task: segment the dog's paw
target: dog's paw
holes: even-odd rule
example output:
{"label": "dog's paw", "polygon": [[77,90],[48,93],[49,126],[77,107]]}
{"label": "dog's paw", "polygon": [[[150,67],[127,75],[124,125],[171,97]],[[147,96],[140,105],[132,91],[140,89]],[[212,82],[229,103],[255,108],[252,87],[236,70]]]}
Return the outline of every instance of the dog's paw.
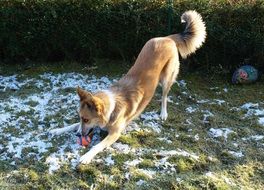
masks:
{"label": "dog's paw", "polygon": [[164,121],[167,119],[168,115],[167,111],[162,110],[160,114],[161,119]]}
{"label": "dog's paw", "polygon": [[86,153],[85,155],[81,156],[79,161],[79,165],[85,165],[90,163],[92,159],[92,157],[88,154]]}

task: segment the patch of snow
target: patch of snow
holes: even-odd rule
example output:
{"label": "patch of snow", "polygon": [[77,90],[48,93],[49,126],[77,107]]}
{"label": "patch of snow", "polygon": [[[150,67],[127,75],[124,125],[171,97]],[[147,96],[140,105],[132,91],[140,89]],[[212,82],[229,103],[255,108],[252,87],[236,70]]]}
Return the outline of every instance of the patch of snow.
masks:
{"label": "patch of snow", "polygon": [[256,116],[258,117],[258,122],[259,124],[264,126],[264,109],[262,108],[260,108],[260,104],[258,103],[251,103],[251,102],[243,104],[240,108],[248,112],[245,115],[245,117]]}
{"label": "patch of snow", "polygon": [[236,184],[233,182],[232,181],[231,179],[226,177],[227,176],[221,176],[227,184],[234,186]]}
{"label": "patch of snow", "polygon": [[174,102],[172,98],[172,96],[168,96],[167,98],[167,102],[171,103],[175,103]]}
{"label": "patch of snow", "polygon": [[156,171],[141,169],[137,169],[138,171],[144,174],[149,178],[152,179],[153,177],[156,173]]}
{"label": "patch of snow", "polygon": [[259,105],[258,103],[246,103],[242,105],[241,108],[244,109],[248,110],[249,109],[254,109],[252,108],[256,109],[260,106]]}
{"label": "patch of snow", "polygon": [[187,84],[185,80],[180,80],[175,82],[177,83],[179,87],[186,88],[186,87]]}
{"label": "patch of snow", "polygon": [[61,163],[58,157],[57,158],[55,154],[50,154],[52,155],[49,155],[46,159],[45,163],[48,165],[49,165],[49,173],[52,174],[52,173],[60,168],[60,165]]}
{"label": "patch of snow", "polygon": [[227,93],[229,91],[227,90],[229,89],[225,88],[222,90]]}
{"label": "patch of snow", "polygon": [[137,159],[130,161],[126,161],[124,164],[131,167],[132,165],[134,167],[143,161],[142,160],[140,157],[139,159]]}
{"label": "patch of snow", "polygon": [[174,164],[172,164],[167,161],[169,157],[170,156],[166,156],[162,158],[161,159],[154,162],[156,167],[158,168],[162,168],[163,170],[176,171],[175,167],[177,166]]}
{"label": "patch of snow", "polygon": [[184,125],[193,125],[193,124],[190,120],[190,118],[188,118],[187,120],[186,118]]}
{"label": "patch of snow", "polygon": [[203,118],[203,122],[205,123],[209,123],[208,118],[209,117],[211,117],[215,115],[208,110],[203,110],[202,112],[204,113]]}
{"label": "patch of snow", "polygon": [[229,151],[228,150],[229,154],[230,154],[235,157],[240,158],[244,156],[245,155],[241,152]]}
{"label": "patch of snow", "polygon": [[222,105],[224,102],[225,104],[225,100],[215,99],[213,100],[216,102],[212,102],[209,104],[215,104]]}
{"label": "patch of snow", "polygon": [[210,171],[209,171],[205,173],[205,176],[212,178],[216,178],[216,176]]}
{"label": "patch of snow", "polygon": [[0,74],[0,91],[4,92],[9,89],[10,90],[17,90],[19,89],[21,85],[20,82],[17,81],[17,75],[7,76],[1,76]]}
{"label": "patch of snow", "polygon": [[201,138],[199,138],[199,134],[196,134],[194,137],[195,141],[197,141]]}
{"label": "patch of snow", "polygon": [[165,150],[161,150],[158,154],[158,155],[163,156],[170,156],[179,155],[194,158],[192,159],[198,160],[199,158],[200,157],[193,153],[190,153],[186,151],[179,149],[176,150],[168,150],[170,151]]}
{"label": "patch of snow", "polygon": [[236,147],[238,147],[238,143],[234,143],[232,144]]}
{"label": "patch of snow", "polygon": [[5,113],[0,113],[0,121],[1,125],[3,123],[5,123],[11,120],[11,114],[9,113],[7,113],[3,112]]}
{"label": "patch of snow", "polygon": [[136,151],[132,149],[129,145],[120,143],[118,142],[117,142],[113,144],[112,147],[117,150],[119,150],[117,151],[125,154],[131,153],[129,152],[133,152]]}
{"label": "patch of snow", "polygon": [[115,163],[115,162],[112,158],[112,156],[109,156],[103,160],[105,161],[107,166],[114,165]]}
{"label": "patch of snow", "polygon": [[191,113],[195,112],[197,109],[198,108],[188,107],[185,109],[186,112]]}
{"label": "patch of snow", "polygon": [[125,175],[125,179],[127,179],[127,181],[130,177],[132,175],[128,172],[126,172]]}
{"label": "patch of snow", "polygon": [[264,135],[256,135],[246,138],[242,138],[242,140],[253,140],[258,141],[264,139]]}
{"label": "patch of snow", "polygon": [[140,180],[135,183],[137,184],[135,185],[140,186],[146,183],[146,181],[140,179]]}
{"label": "patch of snow", "polygon": [[224,137],[226,141],[226,138],[227,140],[229,134],[231,133],[235,133],[234,131],[228,128],[220,128],[216,129],[214,128],[210,128],[209,131],[209,135],[214,138],[220,137]]}
{"label": "patch of snow", "polygon": [[178,183],[182,182],[183,180],[181,178],[177,177],[176,180]]}
{"label": "patch of snow", "polygon": [[197,103],[202,104],[210,102],[210,100],[206,99],[204,100],[197,100]]}
{"label": "patch of snow", "polygon": [[144,112],[144,113],[140,115],[140,117],[143,121],[143,125],[149,127],[154,131],[157,133],[160,133],[161,132],[160,125],[158,121],[160,120],[159,114],[157,112],[153,111],[151,112]]}
{"label": "patch of snow", "polygon": [[[264,126],[264,117],[260,117],[258,120],[258,122],[259,124]],[[264,111],[264,110],[263,109],[263,111]]]}
{"label": "patch of snow", "polygon": [[157,140],[163,141],[169,144],[171,144],[173,142],[166,137],[160,137],[156,139],[159,139]]}
{"label": "patch of snow", "polygon": [[141,118],[146,121],[151,120],[160,120],[159,116],[157,112],[151,111],[153,112],[145,112],[139,116],[141,117]]}

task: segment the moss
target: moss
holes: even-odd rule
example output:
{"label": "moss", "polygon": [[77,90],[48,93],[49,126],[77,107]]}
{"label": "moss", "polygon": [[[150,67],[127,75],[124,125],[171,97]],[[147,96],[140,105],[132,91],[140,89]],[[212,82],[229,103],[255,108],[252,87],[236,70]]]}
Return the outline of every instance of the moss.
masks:
{"label": "moss", "polygon": [[150,179],[150,176],[147,175],[143,172],[136,169],[130,169],[131,179],[131,180],[136,181],[142,180],[146,180]]}
{"label": "moss", "polygon": [[29,170],[28,173],[28,175],[31,181],[38,181],[40,177],[39,176],[34,170]]}
{"label": "moss", "polygon": [[152,161],[154,160],[149,159],[145,159],[139,163],[138,166],[140,168],[154,168],[155,166],[154,162]]}
{"label": "moss", "polygon": [[133,147],[139,147],[140,145],[137,140],[136,138],[131,137],[131,135],[123,135],[117,140],[120,141],[122,143],[127,144]]}
{"label": "moss", "polygon": [[136,156],[131,153],[127,154],[117,154],[113,156],[113,160],[115,160],[116,165],[121,166],[123,166],[124,162],[129,161],[127,160],[131,160],[135,158],[135,157]]}
{"label": "moss", "polygon": [[90,189],[91,188],[85,181],[81,180],[79,180],[78,183],[78,187],[81,189]]}
{"label": "moss", "polygon": [[176,164],[177,165],[177,169],[179,172],[183,172],[190,171],[192,169],[193,165],[194,164],[190,162],[183,159],[179,159]]}
{"label": "moss", "polygon": [[160,147],[161,142],[155,138],[157,138],[157,135],[152,132],[137,131],[135,132],[131,132],[131,134],[132,138],[136,138],[138,143],[141,145],[139,146],[146,146],[154,148],[155,147]]}
{"label": "moss", "polygon": [[38,102],[31,100],[32,101],[28,101],[26,104],[32,107],[36,107],[38,104]]}

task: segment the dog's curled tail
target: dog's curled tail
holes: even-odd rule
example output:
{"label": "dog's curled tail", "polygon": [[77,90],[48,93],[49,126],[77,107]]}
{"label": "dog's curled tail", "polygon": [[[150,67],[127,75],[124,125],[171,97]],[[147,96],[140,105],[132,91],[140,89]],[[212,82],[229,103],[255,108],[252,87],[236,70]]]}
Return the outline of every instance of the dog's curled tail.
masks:
{"label": "dog's curled tail", "polygon": [[191,10],[183,13],[181,17],[181,21],[182,23],[186,23],[186,27],[184,31],[181,33],[168,36],[175,41],[180,54],[182,58],[185,58],[192,53],[193,53],[202,45],[205,40],[206,36],[206,30],[205,23],[204,23],[200,14],[193,10]]}

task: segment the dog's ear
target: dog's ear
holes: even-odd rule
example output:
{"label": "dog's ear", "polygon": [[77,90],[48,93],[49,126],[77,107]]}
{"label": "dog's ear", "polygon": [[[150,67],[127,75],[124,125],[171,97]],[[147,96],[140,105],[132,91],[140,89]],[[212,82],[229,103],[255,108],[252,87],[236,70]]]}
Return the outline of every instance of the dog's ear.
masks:
{"label": "dog's ear", "polygon": [[105,122],[106,122],[105,113],[104,115],[105,110],[105,106],[103,101],[99,98],[94,96],[92,99],[95,109],[95,110],[100,118]]}
{"label": "dog's ear", "polygon": [[93,96],[91,93],[82,89],[78,86],[77,89],[77,93],[79,96],[81,101],[85,99],[85,98],[88,99],[92,98]]}
{"label": "dog's ear", "polygon": [[94,96],[92,100],[95,107],[95,109],[98,115],[102,115],[104,112],[104,102],[99,98]]}

